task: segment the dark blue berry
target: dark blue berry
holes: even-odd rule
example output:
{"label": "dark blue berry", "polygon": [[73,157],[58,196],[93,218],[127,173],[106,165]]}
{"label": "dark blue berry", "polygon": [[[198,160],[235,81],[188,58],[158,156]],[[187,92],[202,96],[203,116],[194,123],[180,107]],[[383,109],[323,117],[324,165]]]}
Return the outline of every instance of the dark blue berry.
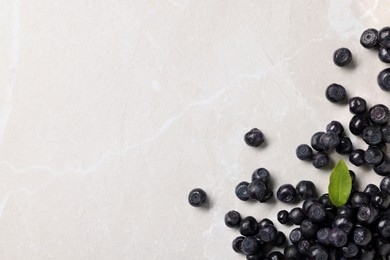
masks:
{"label": "dark blue berry", "polygon": [[387,176],[390,175],[390,157],[389,157],[385,154],[384,154],[382,163],[381,163],[373,168],[376,174],[383,176]]}
{"label": "dark blue berry", "polygon": [[311,245],[310,241],[306,239],[303,239],[299,241],[297,245],[298,250],[301,255],[307,255],[309,248],[310,250]]}
{"label": "dark blue berry", "polygon": [[380,235],[384,238],[389,239],[390,237],[390,218],[389,217],[380,219],[377,225],[377,230],[378,230]]}
{"label": "dark blue berry", "polygon": [[333,121],[330,122],[326,127],[326,132],[332,132],[340,136],[344,133],[344,129],[341,123],[338,121],[333,120]]}
{"label": "dark blue berry", "polygon": [[369,119],[373,124],[380,125],[385,125],[389,122],[390,114],[388,107],[382,104],[379,104],[372,106],[369,110],[368,116],[369,114]]}
{"label": "dark blue berry", "polygon": [[382,135],[381,128],[377,126],[368,126],[366,127],[365,127],[362,133],[362,137],[365,142],[369,145],[375,145],[373,146],[380,144],[382,141]]}
{"label": "dark blue berry", "polygon": [[381,191],[385,193],[390,194],[390,176],[387,176],[383,178],[380,183],[380,187]]}
{"label": "dark blue berry", "polygon": [[349,128],[352,134],[356,135],[360,135],[367,126],[369,126],[369,122],[368,117],[362,114],[359,114],[352,117],[349,124]]}
{"label": "dark blue berry", "polygon": [[277,213],[277,217],[278,221],[282,224],[285,224],[289,222],[289,214],[287,210],[282,210]]}
{"label": "dark blue berry", "polygon": [[291,230],[289,237],[291,243],[293,244],[297,244],[302,238],[302,233],[300,229],[301,228],[293,228],[295,229]]}
{"label": "dark blue berry", "polygon": [[304,238],[309,239],[314,238],[318,230],[318,225],[314,223],[308,219],[304,219],[306,220],[303,220],[300,226],[301,232]]}
{"label": "dark blue berry", "polygon": [[323,151],[325,150],[323,146],[321,145],[319,141],[321,136],[325,133],[323,132],[316,132],[311,138],[311,144],[312,148],[318,151]]}
{"label": "dark blue berry", "polygon": [[261,241],[263,241],[265,243],[273,243],[276,241],[278,232],[277,232],[276,228],[272,225],[268,225],[260,229],[259,234]]}
{"label": "dark blue berry", "polygon": [[265,227],[269,225],[272,225],[273,227],[274,224],[271,220],[267,218],[263,218],[262,220],[258,222],[258,225],[260,229]]}
{"label": "dark blue berry", "polygon": [[290,184],[285,184],[280,186],[277,192],[277,199],[285,203],[291,203],[295,201],[296,195],[296,191],[294,187]]}
{"label": "dark blue berry", "polygon": [[326,98],[330,101],[334,103],[337,103],[343,101],[346,97],[346,91],[344,87],[338,84],[334,83],[330,85],[329,85],[326,90]]}
{"label": "dark blue berry", "polygon": [[286,247],[285,246],[284,251],[285,259],[288,260],[299,260],[303,259],[301,254],[300,254],[296,245],[290,245]]}
{"label": "dark blue berry", "polygon": [[352,258],[357,256],[359,252],[359,248],[355,243],[351,242],[348,243],[348,244],[341,248],[341,250],[343,257],[348,258]]}
{"label": "dark blue berry", "polygon": [[353,146],[351,141],[349,137],[342,137],[339,144],[336,148],[336,151],[340,154],[350,154],[353,150]]}
{"label": "dark blue berry", "polygon": [[325,228],[321,228],[317,233],[316,235],[317,239],[318,242],[323,245],[330,245],[329,237],[331,228],[326,227]]}
{"label": "dark blue berry", "polygon": [[268,185],[270,178],[270,174],[268,170],[264,168],[257,168],[252,174],[252,181],[259,180],[267,185]]}
{"label": "dark blue berry", "polygon": [[335,207],[332,203],[331,201],[328,193],[321,195],[320,199],[319,197],[319,202],[327,209],[331,210],[335,209]]}
{"label": "dark blue berry", "polygon": [[252,255],[257,253],[260,249],[260,244],[258,240],[254,237],[246,237],[242,242],[241,247],[241,251],[246,255]]}
{"label": "dark blue berry", "polygon": [[206,192],[202,189],[200,188],[196,188],[192,190],[191,190],[188,196],[188,200],[189,204],[195,207],[199,207],[200,206],[204,203],[205,203],[207,196]]}
{"label": "dark blue berry", "polygon": [[363,191],[364,192],[368,194],[372,197],[379,193],[380,191],[379,187],[373,184],[368,184]]}
{"label": "dark blue berry", "polygon": [[256,200],[260,200],[264,199],[267,193],[267,186],[262,181],[258,180],[254,180],[248,185],[248,189],[249,197]]}
{"label": "dark blue berry", "polygon": [[383,153],[379,148],[375,147],[370,147],[365,151],[364,158],[365,162],[372,166],[375,166],[381,163],[383,159]]}
{"label": "dark blue berry", "polygon": [[[384,256],[390,254],[390,242],[385,239],[378,236],[379,237],[375,237],[373,245],[376,250],[377,255]],[[377,258],[374,260],[378,259],[382,260],[384,258]]]}
{"label": "dark blue berry", "polygon": [[249,131],[249,132],[245,134],[244,139],[247,145],[254,147],[257,147],[261,145],[264,141],[264,136],[262,132],[262,131],[257,128],[254,128]]}
{"label": "dark blue berry", "polygon": [[361,149],[357,149],[352,151],[349,157],[349,161],[356,166],[360,166],[364,164],[365,162],[364,157],[365,151]]}
{"label": "dark blue berry", "polygon": [[249,183],[245,181],[243,181],[238,184],[235,189],[235,193],[238,198],[243,201],[247,201],[250,198],[249,195],[248,187]]}
{"label": "dark blue berry", "polygon": [[387,126],[383,126],[381,129],[382,135],[382,141],[387,144],[390,143],[390,125],[385,125]]}
{"label": "dark blue berry", "polygon": [[338,215],[333,219],[332,223],[332,227],[341,229],[347,234],[349,234],[352,230],[354,226],[354,223],[352,217],[350,217],[343,215]]}
{"label": "dark blue berry", "polygon": [[340,136],[335,133],[331,132],[327,132],[320,136],[320,138],[319,141],[321,145],[326,151],[329,150],[334,149],[339,145],[340,141]]}
{"label": "dark blue berry", "polygon": [[336,227],[331,229],[329,234],[329,238],[328,238],[331,245],[338,248],[345,246],[348,241],[347,233],[343,230],[339,228]]}
{"label": "dark blue berry", "polygon": [[296,149],[296,156],[301,160],[311,160],[313,155],[313,153],[312,149],[309,145],[305,144],[300,144]]}
{"label": "dark blue berry", "polygon": [[375,249],[371,247],[363,247],[365,248],[361,248],[359,256],[359,260],[374,260],[375,258]]}
{"label": "dark blue berry", "polygon": [[268,260],[285,260],[285,255],[284,257],[283,253],[276,251],[274,252],[272,252],[268,254],[267,259]]}
{"label": "dark blue berry", "polygon": [[307,200],[306,198],[302,205],[302,209],[305,215],[308,215],[308,211],[311,205],[313,205],[315,203],[319,203],[319,201],[317,199],[313,198],[308,198]]}
{"label": "dark blue berry", "polygon": [[371,204],[372,206],[381,210],[385,210],[389,208],[390,204],[390,196],[387,194],[383,192],[378,192],[376,195],[372,196],[371,200]]}
{"label": "dark blue berry", "polygon": [[319,245],[313,245],[308,251],[307,255],[310,260],[327,260],[329,256],[328,253],[328,251],[323,247]]}
{"label": "dark blue berry", "polygon": [[327,215],[325,207],[321,204],[319,203],[315,203],[308,208],[308,213],[307,215],[310,220],[316,223],[320,223],[324,221],[326,219]]}
{"label": "dark blue berry", "polygon": [[390,91],[390,68],[386,68],[379,73],[377,77],[377,82],[381,89],[385,91]]}
{"label": "dark blue berry", "polygon": [[275,242],[274,241],[273,245],[277,246],[281,247],[280,246],[284,245],[286,241],[286,237],[284,233],[280,231],[278,231],[277,234]]}
{"label": "dark blue berry", "polygon": [[379,43],[378,35],[378,31],[376,29],[370,28],[363,32],[360,38],[360,42],[362,46],[369,49],[378,47]]}
{"label": "dark blue berry", "polygon": [[390,27],[384,27],[379,31],[378,36],[379,45],[382,47],[386,48],[390,48]]}
{"label": "dark blue berry", "polygon": [[234,251],[238,253],[242,253],[241,249],[242,247],[242,243],[245,238],[244,236],[238,236],[240,237],[236,237],[232,242],[232,247]]}
{"label": "dark blue berry", "polygon": [[354,114],[361,114],[365,112],[366,110],[367,105],[366,100],[360,97],[353,97],[348,100],[349,105],[349,111]]}
{"label": "dark blue berry", "polygon": [[355,209],[354,209],[349,205],[345,205],[340,207],[337,209],[337,214],[341,216],[343,216],[347,218],[352,218],[355,214],[355,212],[356,214]]}
{"label": "dark blue berry", "polygon": [[273,195],[273,191],[272,190],[267,188],[267,191],[264,197],[260,199],[259,200],[260,204],[261,203],[268,201]]}
{"label": "dark blue berry", "polygon": [[379,213],[377,209],[370,205],[361,205],[363,206],[359,207],[357,215],[357,220],[361,223],[366,225],[370,225],[372,224],[378,219]]}
{"label": "dark blue berry", "polygon": [[350,203],[351,203],[352,208],[356,208],[360,207],[364,205],[368,205],[370,201],[370,199],[369,195],[363,192],[357,192],[352,195]]}
{"label": "dark blue berry", "polygon": [[352,58],[352,54],[350,50],[346,48],[340,48],[336,50],[333,55],[333,60],[336,66],[341,66],[341,67],[346,65],[351,62]]}
{"label": "dark blue berry", "polygon": [[225,214],[224,219],[226,226],[231,227],[240,227],[241,217],[240,213],[234,210],[231,210]]}
{"label": "dark blue berry", "polygon": [[329,158],[327,154],[328,153],[323,152],[319,152],[313,156],[313,158],[312,165],[316,168],[318,169],[326,167],[329,163]]}
{"label": "dark blue berry", "polygon": [[304,200],[308,198],[316,197],[316,187],[312,181],[307,180],[303,180],[297,183],[299,184],[296,185],[296,189],[298,197]]}
{"label": "dark blue berry", "polygon": [[296,207],[292,209],[291,210],[289,214],[289,221],[297,225],[301,224],[302,222],[306,217],[306,216],[300,207]]}
{"label": "dark blue berry", "polygon": [[263,260],[265,257],[265,253],[260,250],[255,254],[251,255],[247,255],[246,258],[248,260]]}
{"label": "dark blue berry", "polygon": [[353,233],[353,242],[360,246],[364,246],[368,245],[371,241],[372,237],[372,234],[368,228],[361,226],[360,227],[356,227],[356,228]]}
{"label": "dark blue berry", "polygon": [[257,222],[255,218],[251,216],[249,216],[241,220],[239,231],[240,231],[241,235],[246,236],[252,236],[256,235],[259,231],[259,227]]}
{"label": "dark blue berry", "polygon": [[381,61],[385,63],[390,63],[390,49],[388,48],[386,48],[380,47],[378,52],[378,56]]}

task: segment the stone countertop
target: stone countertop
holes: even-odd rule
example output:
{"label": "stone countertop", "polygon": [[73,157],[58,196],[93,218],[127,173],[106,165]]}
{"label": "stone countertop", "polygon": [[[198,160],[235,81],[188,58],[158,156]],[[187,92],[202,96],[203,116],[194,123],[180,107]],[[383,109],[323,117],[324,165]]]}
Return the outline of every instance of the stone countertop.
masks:
{"label": "stone countertop", "polygon": [[[224,226],[223,215],[231,209],[238,210],[244,216],[252,215],[259,219],[267,217],[273,220],[278,228],[285,231],[289,230],[276,222],[276,213],[283,208],[290,209],[295,206],[274,202],[264,204],[243,202],[235,197],[234,188],[237,183],[249,179],[253,170],[259,167],[266,167],[272,175],[274,191],[283,183],[295,184],[302,179],[312,180],[321,192],[326,192],[330,169],[319,170],[295,158],[295,148],[302,143],[309,143],[312,133],[323,130],[331,120],[340,120],[357,148],[366,148],[364,144],[347,130],[351,116],[346,105],[335,105],[326,100],[324,93],[327,86],[334,82],[345,86],[349,97],[358,95],[366,98],[369,105],[380,103],[389,105],[389,95],[376,86],[377,73],[387,65],[378,60],[377,53],[363,48],[359,42],[361,32],[370,27],[379,29],[388,25],[389,2],[385,0],[346,1],[268,1],[262,0],[230,1],[226,0],[204,1],[186,0],[152,1],[33,1],[2,1],[0,5],[0,180],[0,259],[245,259],[231,250],[231,242],[239,233]],[[202,187],[209,195],[211,206],[207,209],[192,208],[187,201],[188,192],[195,187]],[[347,47],[352,51],[354,63],[346,69],[333,65],[332,54],[338,47]],[[266,144],[259,148],[251,148],[244,143],[242,136],[253,127],[261,128],[266,138]],[[357,168],[350,164],[347,157],[332,153],[332,161],[344,158],[357,175],[362,185],[369,182],[379,183],[380,178],[367,168]]]}

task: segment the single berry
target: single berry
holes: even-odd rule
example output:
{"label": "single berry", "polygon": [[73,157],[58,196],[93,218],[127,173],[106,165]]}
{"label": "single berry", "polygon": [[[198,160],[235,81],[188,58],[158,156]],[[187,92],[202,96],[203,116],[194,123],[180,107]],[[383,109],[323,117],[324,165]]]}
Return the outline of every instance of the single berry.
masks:
{"label": "single berry", "polygon": [[285,259],[292,260],[300,260],[302,259],[302,255],[300,254],[296,245],[290,245],[284,248],[284,253]]}
{"label": "single berry", "polygon": [[390,50],[389,48],[385,48],[381,47],[379,49],[378,56],[380,60],[381,61],[385,63],[390,63]]}
{"label": "single berry", "polygon": [[369,126],[369,122],[368,118],[364,115],[359,114],[352,117],[349,124],[349,128],[352,134],[356,135],[360,135],[367,126]]}
{"label": "single berry", "polygon": [[287,210],[282,210],[278,212],[277,215],[277,219],[281,224],[285,224],[289,222],[289,214]]}
{"label": "single berry", "polygon": [[378,192],[377,194],[371,197],[371,201],[370,202],[372,206],[380,210],[386,210],[389,208],[390,204],[390,196],[387,194],[383,192]]}
{"label": "single berry", "polygon": [[291,210],[289,214],[289,221],[297,225],[300,225],[302,222],[306,217],[306,216],[303,212],[301,208],[297,207],[296,207],[292,209]]}
{"label": "single berry", "polygon": [[267,192],[267,188],[265,184],[262,181],[258,180],[254,180],[248,185],[248,189],[249,197],[252,199],[259,200],[263,200],[266,196]]}
{"label": "single berry", "polygon": [[316,188],[313,182],[308,180],[302,180],[296,185],[296,189],[298,197],[304,200],[311,197],[316,197]]}
{"label": "single berry", "polygon": [[246,255],[246,259],[249,260],[263,260],[265,257],[266,256],[264,252],[260,250],[255,254],[251,255]]}
{"label": "single berry", "polygon": [[326,132],[332,132],[340,136],[344,133],[344,129],[341,123],[338,121],[333,120],[333,121],[330,122],[326,127]]}
{"label": "single berry", "polygon": [[238,198],[243,201],[247,201],[249,198],[249,194],[248,187],[249,183],[245,181],[243,181],[238,184],[235,189],[235,193]]}
{"label": "single berry", "polygon": [[296,191],[294,187],[290,184],[285,184],[280,186],[277,192],[277,199],[285,203],[293,203],[296,197]]}
{"label": "single berry", "polygon": [[349,243],[341,248],[341,252],[343,256],[343,257],[348,258],[352,258],[357,256],[359,252],[359,248],[355,243],[351,242],[349,242]]}
{"label": "single berry", "polygon": [[390,143],[390,125],[386,125],[381,128],[382,136],[382,141],[387,144]]}
{"label": "single berry", "polygon": [[376,29],[370,28],[363,32],[360,38],[360,42],[362,46],[369,49],[378,47],[379,43],[378,36],[378,32]]}
{"label": "single berry", "polygon": [[343,206],[342,206],[337,209],[337,213],[339,216],[343,216],[347,218],[352,218],[356,213],[355,214],[355,209],[354,209],[349,205],[345,205]]}
{"label": "single berry", "polygon": [[354,226],[354,222],[352,217],[350,217],[343,215],[338,215],[333,219],[332,223],[332,227],[341,229],[347,234],[349,234],[352,230]]}
{"label": "single berry", "polygon": [[302,238],[302,233],[300,229],[301,228],[293,228],[295,229],[291,230],[289,237],[291,243],[293,244],[297,244]]}
{"label": "single berry", "polygon": [[278,231],[277,234],[275,242],[274,241],[273,245],[277,246],[281,247],[280,246],[284,245],[286,241],[286,237],[284,233],[280,231]]}
{"label": "single berry", "polygon": [[368,194],[372,197],[378,194],[380,191],[379,187],[373,184],[368,184],[363,191],[363,192]]}
{"label": "single berry", "polygon": [[389,176],[390,174],[390,157],[388,157],[385,153],[384,156],[382,163],[381,163],[373,168],[374,172],[378,174],[378,175],[385,176]]}
{"label": "single berry", "polygon": [[234,210],[232,210],[228,212],[225,215],[224,219],[226,226],[231,227],[240,227],[241,217],[240,213]]}
{"label": "single berry", "polygon": [[326,98],[330,101],[334,103],[340,102],[346,98],[346,89],[342,86],[338,84],[334,83],[330,85],[329,85],[326,90]]}
{"label": "single berry", "polygon": [[353,242],[360,246],[364,246],[368,245],[371,241],[372,237],[372,234],[368,228],[362,226],[356,228],[353,233]]}
{"label": "single berry", "polygon": [[348,100],[349,105],[349,109],[351,113],[356,114],[361,114],[365,112],[366,110],[366,106],[367,106],[366,102],[363,98],[359,97],[353,97]]}
{"label": "single berry", "polygon": [[278,232],[274,226],[272,225],[268,225],[260,229],[259,234],[261,241],[263,241],[265,243],[273,243],[276,241]]}
{"label": "single berry", "polygon": [[350,201],[352,208],[358,208],[364,205],[368,205],[370,201],[370,199],[369,195],[363,192],[355,192],[352,196]]}
{"label": "single berry", "polygon": [[319,140],[321,146],[327,151],[333,149],[334,149],[339,145],[340,141],[340,136],[333,132],[327,132],[322,135],[321,136]]}
{"label": "single berry", "polygon": [[312,260],[324,260],[328,259],[329,255],[328,256],[328,251],[323,247],[319,245],[314,245],[309,249],[307,254],[309,259]]}
{"label": "single berry", "polygon": [[365,151],[361,149],[357,149],[352,151],[349,157],[349,161],[356,166],[360,166],[364,164],[365,162],[364,157]]}
{"label": "single berry", "polygon": [[379,149],[376,147],[369,147],[365,152],[364,156],[365,162],[369,164],[370,165],[375,166],[381,163],[383,159],[383,152]]}
{"label": "single berry", "polygon": [[195,207],[199,207],[200,206],[206,201],[207,195],[205,191],[199,188],[194,188],[196,189],[191,190],[188,196],[188,200],[189,204]]}
{"label": "single berry", "polygon": [[373,106],[369,109],[368,115],[369,113],[369,119],[373,124],[380,125],[385,125],[389,122],[390,114],[388,107],[382,104],[378,104]]}
{"label": "single berry", "polygon": [[390,68],[386,68],[379,73],[377,78],[377,82],[381,89],[385,91],[390,91]]}
{"label": "single berry", "polygon": [[263,228],[269,225],[272,225],[273,227],[274,224],[271,220],[267,218],[263,218],[262,220],[258,222],[258,224],[259,228]]}
{"label": "single berry", "polygon": [[315,203],[309,207],[307,217],[312,221],[316,223],[320,223],[324,221],[325,220],[327,216],[325,206],[319,203]]}
{"label": "single berry", "polygon": [[351,62],[352,58],[352,54],[350,50],[346,48],[340,48],[336,50],[333,55],[333,60],[336,66],[344,66]]}
{"label": "single berry", "polygon": [[379,45],[382,47],[386,48],[390,48],[390,27],[385,27],[381,29],[378,34]]}
{"label": "single berry", "polygon": [[316,235],[317,239],[318,242],[323,245],[330,245],[329,239],[330,231],[331,229],[327,227],[323,228],[321,228],[317,233]]}
{"label": "single berry", "polygon": [[365,225],[370,225],[372,224],[378,219],[379,213],[377,209],[370,205],[362,205],[358,210],[357,216],[357,220],[361,223]]}
{"label": "single berry", "polygon": [[321,198],[320,196],[319,201],[326,209],[331,210],[335,209],[335,207],[332,203],[330,199],[330,197],[328,193],[321,195]]}
{"label": "single berry", "polygon": [[298,250],[301,255],[307,255],[308,251],[312,245],[311,245],[310,241],[306,239],[303,239],[299,241],[297,245]]}
{"label": "single berry", "polygon": [[244,236],[238,236],[240,237],[236,237],[232,242],[232,247],[235,252],[239,253],[243,252],[241,251],[242,245],[242,243],[245,238]]}
{"label": "single berry", "polygon": [[253,236],[257,234],[259,230],[259,227],[257,222],[255,218],[251,216],[249,216],[243,219],[242,220],[240,224],[240,230],[241,235],[246,236]]}
{"label": "single berry", "polygon": [[311,138],[311,144],[312,148],[318,151],[323,151],[325,150],[324,147],[322,147],[319,141],[321,136],[325,133],[323,132],[316,132]]}
{"label": "single berry", "polygon": [[270,178],[270,174],[268,170],[264,168],[257,168],[252,174],[252,181],[259,180],[265,184],[268,185]]}
{"label": "single berry", "polygon": [[302,205],[302,209],[305,215],[308,215],[308,210],[312,204],[313,205],[315,203],[319,203],[319,201],[317,199],[313,198],[308,198],[307,200],[306,198]]}
{"label": "single berry", "polygon": [[382,141],[382,135],[381,128],[377,126],[368,126],[364,128],[362,135],[363,140],[369,145],[375,145],[373,146],[380,144]]}
{"label": "single berry", "polygon": [[377,230],[378,230],[380,235],[384,238],[389,239],[390,237],[390,219],[388,217],[380,220],[377,225]]}
{"label": "single berry", "polygon": [[313,159],[312,163],[314,167],[320,169],[318,168],[323,168],[327,166],[329,162],[329,158],[327,154],[324,152],[319,152],[313,156]]}
{"label": "single berry", "polygon": [[314,223],[308,219],[304,219],[300,225],[300,227],[303,237],[307,239],[311,239],[311,238],[315,237],[316,234],[318,230],[318,225]]}
{"label": "single berry", "polygon": [[267,259],[268,260],[285,260],[285,256],[283,255],[284,254],[278,251],[274,251],[276,252],[272,252],[268,254]]}
{"label": "single berry", "polygon": [[301,160],[311,160],[313,156],[313,152],[311,147],[309,145],[305,144],[300,144],[296,149],[296,156]]}
{"label": "single berry", "polygon": [[246,237],[242,242],[241,247],[241,251],[246,255],[252,255],[257,253],[260,249],[260,244],[258,240],[254,237]]}
{"label": "single berry", "polygon": [[383,178],[380,183],[380,187],[381,191],[387,194],[390,194],[390,176],[387,176]]}
{"label": "single berry", "polygon": [[329,241],[332,246],[339,248],[345,246],[348,241],[348,238],[346,233],[341,229],[336,227],[331,229],[329,235]]}
{"label": "single berry", "polygon": [[254,147],[257,147],[261,145],[264,141],[264,136],[262,132],[262,131],[257,128],[254,128],[249,131],[249,132],[245,134],[244,139],[247,145]]}
{"label": "single berry", "polygon": [[350,154],[352,151],[353,150],[353,146],[351,141],[349,137],[342,137],[339,144],[336,148],[336,151],[340,154]]}

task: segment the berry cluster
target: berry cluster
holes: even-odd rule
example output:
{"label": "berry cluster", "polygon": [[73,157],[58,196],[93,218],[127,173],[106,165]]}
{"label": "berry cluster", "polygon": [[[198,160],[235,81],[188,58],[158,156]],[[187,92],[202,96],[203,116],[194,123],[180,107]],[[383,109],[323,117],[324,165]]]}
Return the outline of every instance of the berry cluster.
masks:
{"label": "berry cluster", "polygon": [[264,168],[259,168],[252,173],[251,182],[249,183],[245,181],[241,182],[236,186],[235,191],[237,197],[241,200],[246,201],[250,199],[258,201],[262,203],[267,201],[268,199],[272,197],[273,193],[272,189],[269,187],[270,175],[268,170]]}

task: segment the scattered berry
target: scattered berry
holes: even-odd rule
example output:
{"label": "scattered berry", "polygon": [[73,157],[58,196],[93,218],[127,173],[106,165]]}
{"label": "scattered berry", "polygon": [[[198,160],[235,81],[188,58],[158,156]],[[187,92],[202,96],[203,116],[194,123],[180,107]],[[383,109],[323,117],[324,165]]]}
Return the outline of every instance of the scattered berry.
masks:
{"label": "scattered berry", "polygon": [[200,188],[196,188],[192,190],[191,190],[188,196],[188,200],[189,204],[195,207],[199,207],[200,206],[204,203],[205,203],[207,196],[206,192],[202,189]]}
{"label": "scattered berry", "polygon": [[258,128],[253,128],[247,133],[245,135],[244,139],[247,145],[254,147],[257,147],[261,145],[264,141],[264,136],[261,130],[257,129]]}
{"label": "scattered berry", "polygon": [[340,48],[336,50],[333,55],[333,60],[336,65],[341,67],[346,65],[351,62],[352,58],[352,54],[350,50],[346,48]]}

